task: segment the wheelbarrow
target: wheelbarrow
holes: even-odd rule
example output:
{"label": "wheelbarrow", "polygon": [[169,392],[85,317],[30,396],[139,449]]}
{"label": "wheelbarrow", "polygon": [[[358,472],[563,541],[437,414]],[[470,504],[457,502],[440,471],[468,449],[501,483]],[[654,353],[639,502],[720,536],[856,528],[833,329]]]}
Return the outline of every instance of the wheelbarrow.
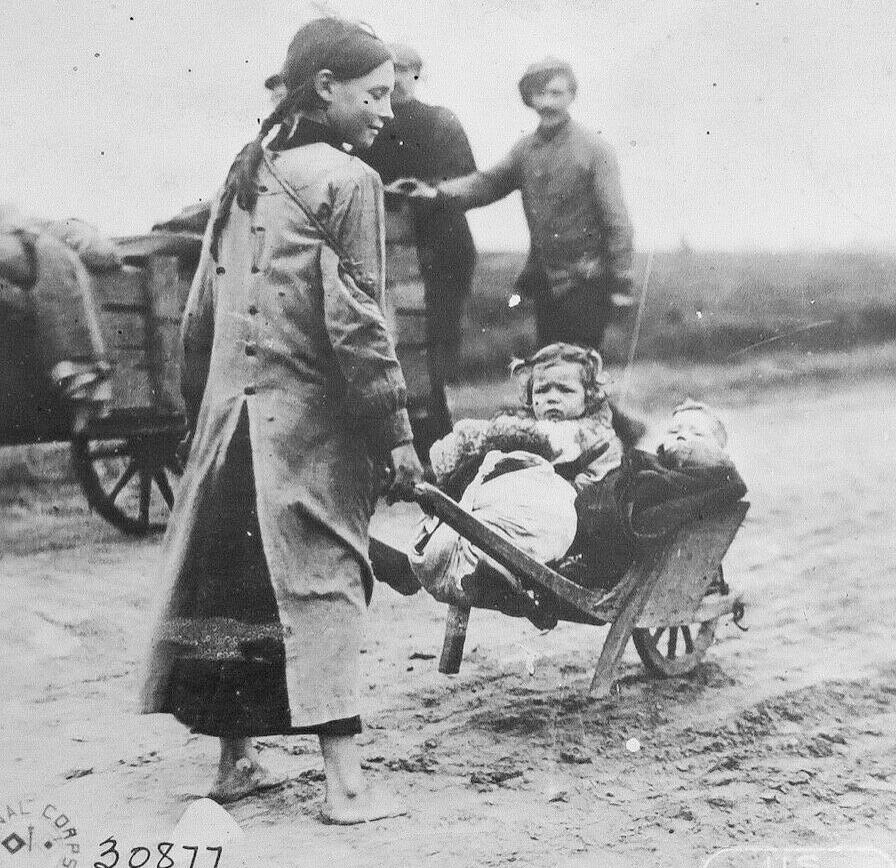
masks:
{"label": "wheelbarrow", "polygon": [[[415,487],[415,499],[429,514],[434,514],[515,576],[525,590],[544,595],[555,606],[558,620],[610,626],[597,662],[590,688],[591,695],[607,696],[612,688],[617,666],[630,637],[647,670],[658,677],[686,675],[700,664],[713,640],[719,620],[730,613],[738,622],[743,614],[743,599],[730,591],[722,576],[722,561],[749,509],[749,503],[740,501],[688,524],[658,542],[642,549],[621,580],[608,592],[590,590],[526,554],[433,485],[423,483]],[[438,671],[447,674],[459,673],[470,612],[470,607],[450,605]]]}

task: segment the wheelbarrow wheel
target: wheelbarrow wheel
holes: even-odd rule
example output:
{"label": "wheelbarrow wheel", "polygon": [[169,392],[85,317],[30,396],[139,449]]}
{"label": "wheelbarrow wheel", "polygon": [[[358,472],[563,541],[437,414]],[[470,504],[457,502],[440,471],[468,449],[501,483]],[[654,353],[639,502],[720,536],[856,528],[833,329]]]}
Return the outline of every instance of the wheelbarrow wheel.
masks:
{"label": "wheelbarrow wheel", "polygon": [[647,628],[635,628],[632,632],[632,639],[644,665],[652,674],[662,677],[671,677],[684,675],[693,671],[700,663],[714,638],[716,628],[719,618],[699,624],[663,627],[652,630]]}
{"label": "wheelbarrow wheel", "polygon": [[[672,677],[685,675],[693,671],[701,662],[714,639],[719,617],[706,622],[654,628],[633,628],[632,637],[636,649],[647,670],[658,677]],[[707,590],[707,594],[728,592],[720,566],[714,575]]]}
{"label": "wheelbarrow wheel", "polygon": [[91,507],[113,525],[128,534],[140,536],[163,530],[174,501],[174,486],[183,469],[175,453],[181,437],[181,432],[163,430],[136,433],[118,437],[85,433],[74,438],[71,446],[74,469]]}

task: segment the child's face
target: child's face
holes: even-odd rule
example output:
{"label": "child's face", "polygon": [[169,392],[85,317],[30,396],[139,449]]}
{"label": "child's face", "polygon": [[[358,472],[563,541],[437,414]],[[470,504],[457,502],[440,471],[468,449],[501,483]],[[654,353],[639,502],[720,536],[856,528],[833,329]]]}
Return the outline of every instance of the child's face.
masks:
{"label": "child's face", "polygon": [[718,436],[713,419],[701,410],[687,410],[674,415],[670,425],[663,437],[661,449],[666,460],[677,466],[702,466],[711,467],[726,463],[728,459]]}
{"label": "child's face", "polygon": [[719,440],[714,421],[709,415],[701,410],[684,410],[674,415],[666,435],[666,439],[677,439],[704,440],[711,441],[721,448],[722,444]]}
{"label": "child's face", "polygon": [[579,418],[585,415],[585,390],[580,366],[570,362],[554,362],[537,366],[533,369],[532,394],[532,407],[536,419],[554,421]]}

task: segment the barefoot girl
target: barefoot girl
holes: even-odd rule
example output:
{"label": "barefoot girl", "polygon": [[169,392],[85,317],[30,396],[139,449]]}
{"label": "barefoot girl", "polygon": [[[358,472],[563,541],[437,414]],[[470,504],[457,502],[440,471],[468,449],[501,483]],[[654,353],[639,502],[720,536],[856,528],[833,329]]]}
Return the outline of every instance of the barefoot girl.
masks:
{"label": "barefoot girl", "polygon": [[219,772],[210,795],[222,802],[239,798],[273,783],[250,743],[253,736],[315,734],[320,738],[327,783],[324,818],[337,823],[365,822],[403,812],[392,799],[365,784],[353,736],[360,732],[358,701],[359,643],[372,577],[367,555],[369,518],[376,501],[381,465],[390,458],[395,473],[394,492],[404,496],[421,475],[405,407],[405,384],[379,307],[384,273],[382,188],[378,175],[346,150],[368,147],[388,117],[395,72],[386,45],[362,27],[335,19],[318,19],[297,31],[282,69],[287,92],[256,137],[239,154],[215,203],[184,319],[184,391],[194,432],[190,457],[165,544],[164,577],[167,590],[152,647],[142,710],[170,713],[194,731],[221,739]]}

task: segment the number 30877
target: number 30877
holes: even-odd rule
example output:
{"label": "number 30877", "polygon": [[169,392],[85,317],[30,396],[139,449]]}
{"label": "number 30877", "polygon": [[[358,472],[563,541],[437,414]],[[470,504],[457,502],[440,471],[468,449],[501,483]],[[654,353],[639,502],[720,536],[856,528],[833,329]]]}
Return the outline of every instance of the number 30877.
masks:
{"label": "number 30877", "polygon": [[93,863],[93,868],[218,868],[223,850],[222,846],[210,847],[203,847],[199,845],[183,845],[177,846],[171,842],[158,842],[150,846],[139,845],[126,849],[119,849],[119,842],[112,836],[100,843],[100,858]]}

